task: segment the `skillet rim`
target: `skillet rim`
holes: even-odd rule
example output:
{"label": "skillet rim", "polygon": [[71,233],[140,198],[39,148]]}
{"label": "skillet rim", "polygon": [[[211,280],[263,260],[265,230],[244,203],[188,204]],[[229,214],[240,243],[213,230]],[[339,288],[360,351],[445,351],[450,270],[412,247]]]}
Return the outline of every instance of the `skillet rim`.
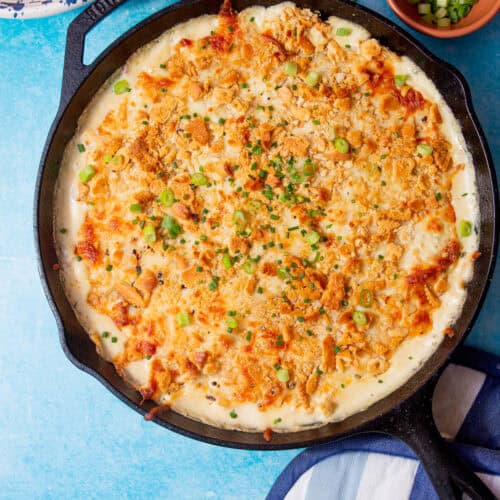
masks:
{"label": "skillet rim", "polygon": [[[487,273],[480,278],[475,286],[480,292],[479,298],[472,299],[470,319],[462,333],[443,341],[430,358],[403,384],[387,396],[360,412],[338,423],[329,423],[320,427],[297,432],[275,433],[273,441],[269,443],[264,441],[260,432],[248,432],[218,428],[172,412],[167,413],[169,420],[154,418],[156,423],[177,433],[203,442],[232,448],[260,450],[283,450],[321,444],[346,435],[366,431],[379,418],[392,412],[397,412],[399,406],[418,393],[425,384],[445,367],[447,360],[456,347],[466,338],[473,326],[484,303],[493,275],[497,253],[499,230],[498,186],[493,162],[486,138],[473,107],[470,89],[463,75],[453,66],[434,55],[411,35],[390,20],[366,7],[347,0],[336,0],[329,8],[330,13],[340,5],[352,9],[354,14],[366,14],[389,29],[392,37],[400,38],[419,52],[423,58],[436,67],[441,67],[454,77],[458,85],[456,91],[464,101],[464,115],[469,119],[479,143],[479,150],[484,159],[488,175],[486,179],[492,198],[492,232],[489,259],[483,266],[487,266]],[[142,406],[131,400],[127,392],[136,394],[135,390],[125,391],[116,387],[108,380],[101,367],[100,371],[77,358],[69,346],[67,336],[71,335],[64,325],[64,320],[49,285],[49,264],[45,265],[40,232],[40,207],[43,202],[41,195],[43,180],[51,166],[47,163],[50,150],[57,139],[61,140],[59,127],[65,113],[84,83],[93,78],[94,73],[111,53],[135,34],[145,29],[150,24],[181,9],[205,3],[202,0],[188,0],[171,5],[148,17],[122,34],[100,54],[88,68],[88,73],[59,109],[47,137],[37,175],[34,203],[34,220],[33,225],[38,268],[43,289],[55,318],[61,345],[66,356],[78,368],[91,375],[104,385],[109,391],[134,410],[143,415],[155,405],[148,402]],[[378,406],[383,406],[382,411],[343,430],[331,428],[375,411]],[[296,0],[298,6],[321,12],[322,16],[328,11],[317,9],[315,0]],[[260,1],[267,6],[280,3],[280,0]],[[301,439],[301,435],[312,432],[319,436]],[[391,39],[384,39],[383,43],[391,49]],[[149,41],[133,48],[134,53]],[[388,405],[388,399],[396,399],[397,403]],[[196,431],[188,429],[194,426],[204,428]],[[105,82],[106,78],[100,82],[99,87]],[[247,2],[255,6],[258,2]],[[204,11],[210,11],[209,4]],[[108,366],[112,363],[102,361]],[[460,316],[464,315],[465,307]]]}

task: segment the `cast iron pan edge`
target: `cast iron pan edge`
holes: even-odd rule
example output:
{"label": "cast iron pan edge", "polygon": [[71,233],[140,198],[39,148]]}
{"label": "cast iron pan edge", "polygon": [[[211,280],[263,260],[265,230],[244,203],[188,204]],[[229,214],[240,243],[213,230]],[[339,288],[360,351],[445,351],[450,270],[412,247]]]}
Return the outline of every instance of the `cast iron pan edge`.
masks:
{"label": "cast iron pan edge", "polygon": [[[422,457],[427,466],[445,458],[446,450],[444,446],[428,448],[438,436],[432,421],[431,400],[436,374],[454,348],[469,332],[483,302],[494,268],[498,231],[496,224],[498,194],[491,155],[473,109],[470,92],[462,75],[453,67],[435,57],[410,36],[394,24],[368,9],[350,2],[337,0],[324,7],[325,2],[297,2],[315,10],[334,11],[341,17],[349,18],[366,25],[371,16],[391,30],[396,31],[405,42],[389,43],[379,36],[381,42],[401,53],[402,44],[408,44],[421,53],[423,61],[434,67],[439,66],[453,76],[459,86],[457,98],[466,104],[467,125],[473,128],[467,132],[479,141],[478,147],[489,175],[485,188],[491,196],[491,201],[485,212],[481,209],[482,218],[490,224],[488,238],[490,245],[481,261],[481,274],[476,269],[479,281],[475,286],[480,298],[475,302],[473,298],[463,333],[445,341],[435,354],[408,383],[366,411],[339,423],[298,433],[274,434],[272,442],[267,444],[260,434],[245,433],[217,429],[171,412],[155,421],[161,425],[186,436],[213,444],[238,448],[269,450],[295,448],[324,443],[353,432],[384,432],[397,435],[409,443],[417,453],[427,455]],[[124,0],[98,0],[75,19],[69,27],[60,107],[46,143],[38,175],[35,201],[34,228],[40,274],[45,293],[57,322],[61,344],[66,355],[77,367],[97,378],[101,383],[130,407],[143,414],[151,408],[151,402],[140,406],[137,394],[116,375],[112,366],[98,357],[87,335],[75,335],[76,331],[82,332],[65,298],[56,275],[50,264],[56,262],[54,250],[47,247],[47,229],[52,240],[52,226],[41,214],[46,204],[53,205],[51,188],[44,190],[51,167],[52,149],[63,148],[66,143],[54,146],[58,139],[61,144],[61,125],[73,119],[67,117],[75,100],[89,82],[96,79],[93,73],[103,61],[114,65],[110,70],[98,73],[92,96],[104,81],[139,45],[129,48],[129,54],[120,56],[121,63],[111,59],[115,49],[135,38],[145,26],[156,24],[166,15],[188,10],[190,17],[218,10],[219,0],[202,3],[194,0],[171,6],[137,25],[121,37],[100,55],[94,63],[88,66],[82,64],[84,38],[89,29]],[[449,497],[458,478],[467,476],[457,463],[448,460],[448,467],[456,481],[434,472],[433,481],[443,497]],[[245,0],[234,3],[238,10],[257,2]],[[79,96],[81,106],[88,102],[88,97]],[[72,136],[74,129],[65,132],[67,139]],[[269,6],[277,1],[258,2]],[[360,18],[364,13],[368,16],[367,23]],[[442,470],[434,465],[429,472]],[[185,17],[163,27],[162,31]],[[148,39],[156,38],[159,33],[153,33]],[[452,84],[449,91],[457,93]],[[469,473],[470,479],[473,483],[475,476]],[[427,383],[426,389],[416,392]]]}

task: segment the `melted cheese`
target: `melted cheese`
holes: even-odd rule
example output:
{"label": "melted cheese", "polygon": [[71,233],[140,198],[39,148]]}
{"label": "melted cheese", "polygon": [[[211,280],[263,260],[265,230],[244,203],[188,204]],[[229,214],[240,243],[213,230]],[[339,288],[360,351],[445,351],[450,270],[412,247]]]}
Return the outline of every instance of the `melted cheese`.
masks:
{"label": "melted cheese", "polygon": [[[450,268],[447,289],[439,298],[441,305],[432,311],[432,326],[424,335],[408,336],[392,353],[387,369],[380,374],[358,373],[351,368],[335,372],[318,394],[312,395],[310,408],[294,404],[270,405],[263,412],[255,402],[239,402],[231,399],[231,388],[226,391],[226,403],[206,399],[211,387],[219,388],[222,379],[216,373],[182,381],[183,389],[174,394],[164,393],[157,396],[158,402],[170,405],[175,411],[217,426],[247,430],[263,430],[271,427],[277,431],[291,431],[341,420],[370,406],[406,382],[434,352],[443,338],[443,332],[460,314],[466,292],[464,286],[472,274],[471,256],[479,245],[475,230],[471,236],[460,240],[463,256]],[[93,291],[87,259],[75,260],[75,250],[81,238],[81,229],[92,206],[80,200],[80,184],[77,173],[89,162],[87,153],[79,153],[76,146],[81,143],[89,145],[97,141],[96,132],[111,111],[118,109],[125,98],[112,92],[112,83],[121,79],[136,83],[141,73],[155,75],[171,49],[184,39],[195,40],[210,36],[218,26],[218,16],[205,16],[173,28],[134,55],[101,89],[82,116],[76,133],[66,150],[58,182],[55,227],[67,229],[64,234],[57,232],[56,236],[59,259],[62,267],[65,290],[82,324],[91,334],[104,358],[116,361],[125,348],[132,331],[132,326],[119,327],[109,314],[104,314],[90,303],[89,296]],[[408,74],[407,85],[421,93],[426,100],[437,104],[442,120],[439,131],[449,143],[449,151],[454,165],[464,165],[452,177],[450,192],[457,226],[461,220],[470,220],[477,229],[479,218],[474,168],[459,125],[435,86],[411,60],[387,52],[396,74]],[[426,231],[425,226],[429,221],[424,218],[420,223],[401,229],[400,238],[408,247],[400,262],[399,272],[410,274],[416,266],[424,266],[433,260],[444,243],[442,234]],[[327,22],[338,46],[359,55],[363,43],[371,37],[364,28],[333,16]],[[159,347],[154,356],[119,364],[123,375],[132,385],[139,388],[147,386],[154,360],[168,354],[169,344]],[[286,3],[267,8],[253,6],[238,15],[241,24],[251,19],[255,29],[263,31],[273,27],[283,13],[293,8],[293,4]],[[258,75],[249,75],[246,82],[254,95],[260,95],[261,102],[279,109],[282,104],[279,95]],[[212,115],[216,104],[212,95],[190,103],[189,114]],[[196,322],[181,330],[175,325],[175,314],[166,315],[164,327],[167,331],[186,336],[196,335],[200,328]],[[345,224],[323,219],[318,225],[324,233],[347,237],[350,230]],[[136,95],[127,112],[138,121],[141,111],[150,112],[151,102],[143,95]],[[145,252],[141,259],[141,269],[158,268],[165,265],[165,258],[161,253]],[[266,281],[266,294],[278,295],[283,288],[280,280],[273,278]],[[303,240],[293,234],[288,252],[299,255],[304,252]],[[298,122],[295,131],[298,135],[314,133],[314,126],[307,120]],[[226,106],[214,114],[228,121],[241,114]],[[131,192],[113,192],[113,196],[128,206],[134,186],[131,182]],[[198,159],[205,164],[218,161],[221,155],[208,151]],[[185,231],[186,247],[194,247],[199,237],[195,232]],[[298,222],[288,213],[284,213],[279,223],[283,227],[293,226]],[[320,72],[330,68],[330,62],[320,57],[315,67]],[[320,43],[324,34],[315,28],[310,34],[312,43]],[[223,237],[228,241],[227,227],[232,225],[230,213],[223,222]],[[131,254],[133,244],[126,238],[121,248],[124,254]],[[350,27],[351,35],[335,36],[337,27]],[[227,145],[224,154],[230,157],[238,152],[238,147]],[[353,177],[362,176],[346,160],[345,165]],[[275,246],[265,256],[271,260],[280,256]],[[233,187],[226,182],[219,191],[229,196]],[[203,346],[210,351],[215,342],[210,335]],[[216,195],[207,195],[208,203],[221,203]],[[348,199],[352,195],[347,184],[341,197]],[[188,292],[180,289],[178,300],[182,303]],[[324,398],[333,400],[334,404],[325,409]],[[101,331],[110,333],[105,339],[101,339]],[[449,227],[444,233],[450,234],[456,229]],[[250,256],[255,257],[259,253],[252,249]],[[166,93],[176,95],[175,87]],[[338,73],[337,80],[342,80],[344,74]],[[281,356],[282,361],[286,366],[286,356]],[[256,305],[261,298],[255,296]],[[165,304],[167,310],[173,305]]]}

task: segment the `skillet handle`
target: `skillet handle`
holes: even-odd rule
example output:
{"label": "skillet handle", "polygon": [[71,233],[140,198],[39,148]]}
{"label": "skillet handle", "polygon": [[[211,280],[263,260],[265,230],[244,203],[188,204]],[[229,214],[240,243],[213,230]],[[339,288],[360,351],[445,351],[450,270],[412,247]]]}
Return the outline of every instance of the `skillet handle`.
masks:
{"label": "skillet handle", "polygon": [[477,475],[458,459],[441,437],[434,423],[432,412],[432,397],[438,377],[434,377],[431,381],[407,401],[376,424],[376,429],[380,432],[391,434],[399,438],[411,447],[420,460],[433,485],[436,492],[441,500],[461,500],[466,493],[472,500],[495,500],[495,497]]}
{"label": "skillet handle", "polygon": [[89,30],[114,9],[127,0],[96,0],[73,20],[69,26],[67,34],[61,95],[60,109],[64,109],[77,89],[93,69],[94,65],[84,65],[83,60],[85,37]]}

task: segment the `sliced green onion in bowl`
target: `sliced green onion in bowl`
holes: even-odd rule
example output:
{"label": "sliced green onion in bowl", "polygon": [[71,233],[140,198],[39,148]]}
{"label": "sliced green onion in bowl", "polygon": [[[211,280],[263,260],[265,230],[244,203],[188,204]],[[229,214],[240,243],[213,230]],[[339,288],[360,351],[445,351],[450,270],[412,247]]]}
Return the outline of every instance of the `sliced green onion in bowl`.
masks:
{"label": "sliced green onion in bowl", "polygon": [[203,173],[199,172],[195,172],[195,173],[191,175],[191,182],[196,186],[205,186],[209,184],[209,180]]}
{"label": "sliced green onion in bowl", "polygon": [[114,93],[118,95],[131,91],[131,89],[127,80],[123,79],[118,81],[114,84],[113,89]]}
{"label": "sliced green onion in bowl", "polygon": [[428,144],[424,143],[421,143],[417,145],[416,150],[421,156],[428,156],[432,154],[433,152],[433,147]]}
{"label": "sliced green onion in bowl", "polygon": [[344,154],[349,152],[349,145],[348,141],[344,138],[340,137],[336,137],[334,140],[334,145],[337,150],[337,151]]}
{"label": "sliced green onion in bowl", "polygon": [[427,3],[419,3],[417,7],[418,11],[418,13],[422,15],[429,14],[431,13],[431,5]]}
{"label": "sliced green onion in bowl", "polygon": [[453,24],[457,23],[467,16],[470,13],[473,6],[479,0],[417,0],[407,0],[409,4],[413,5],[418,3],[417,10],[423,21],[429,24],[436,24],[438,28],[449,28]]}
{"label": "sliced green onion in bowl", "polygon": [[436,25],[437,23],[437,26],[442,28],[451,26],[451,22],[450,18],[444,17],[445,18],[438,19]]}
{"label": "sliced green onion in bowl", "polygon": [[459,233],[461,237],[469,237],[472,233],[472,231],[473,227],[471,222],[467,220],[461,220],[459,224]]}
{"label": "sliced green onion in bowl", "polygon": [[311,71],[306,75],[305,80],[306,84],[312,87],[316,86],[319,83],[320,77],[319,73],[315,71]]}
{"label": "sliced green onion in bowl", "polygon": [[160,193],[159,198],[160,202],[164,204],[164,205],[168,207],[172,206],[175,200],[175,197],[173,192],[171,189],[167,188]]}
{"label": "sliced green onion in bowl", "polygon": [[433,24],[433,23],[435,19],[433,15],[431,14],[426,14],[422,16],[422,20],[428,24]]}
{"label": "sliced green onion in bowl", "polygon": [[439,19],[447,17],[448,12],[446,8],[442,7],[440,8],[438,8],[434,14],[437,20],[438,19]]}
{"label": "sliced green onion in bowl", "polygon": [[296,62],[290,61],[285,62],[284,71],[287,75],[292,76],[298,75],[297,74],[298,70],[298,66]]}
{"label": "sliced green onion in bowl", "polygon": [[178,326],[182,328],[190,325],[191,323],[191,318],[189,313],[183,312],[181,312],[176,315],[176,321]]}
{"label": "sliced green onion in bowl", "polygon": [[352,314],[352,318],[355,323],[359,326],[363,326],[367,324],[367,318],[365,312],[355,310]]}
{"label": "sliced green onion in bowl", "polygon": [[141,213],[142,211],[142,207],[140,204],[136,203],[130,205],[130,211],[133,213]]}
{"label": "sliced green onion in bowl", "polygon": [[284,368],[280,368],[277,372],[277,379],[281,382],[285,383],[288,382],[290,378],[288,369]]}
{"label": "sliced green onion in bowl", "polygon": [[84,167],[84,168],[80,170],[79,175],[79,179],[82,183],[86,183],[92,179],[95,175],[96,173],[95,169],[93,165],[88,165]]}

